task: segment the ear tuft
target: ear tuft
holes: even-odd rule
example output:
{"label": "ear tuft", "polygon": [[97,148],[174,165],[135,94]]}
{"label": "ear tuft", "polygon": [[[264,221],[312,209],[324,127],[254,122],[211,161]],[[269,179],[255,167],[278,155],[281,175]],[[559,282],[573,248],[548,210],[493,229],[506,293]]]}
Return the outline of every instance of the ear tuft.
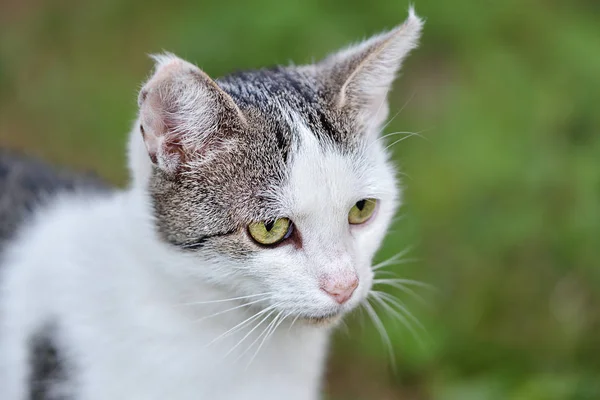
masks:
{"label": "ear tuft", "polygon": [[155,63],[155,68],[154,72],[158,71],[161,68],[170,63],[178,62],[183,61],[178,57],[174,54],[169,52],[165,52],[161,53],[151,54],[149,56]]}

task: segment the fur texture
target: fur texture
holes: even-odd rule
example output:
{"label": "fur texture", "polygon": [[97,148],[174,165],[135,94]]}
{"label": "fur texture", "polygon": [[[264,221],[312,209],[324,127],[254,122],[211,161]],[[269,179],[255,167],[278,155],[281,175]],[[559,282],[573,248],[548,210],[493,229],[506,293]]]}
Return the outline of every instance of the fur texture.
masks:
{"label": "fur texture", "polygon": [[[364,300],[372,284],[371,261],[382,240],[400,199],[393,170],[378,132],[387,115],[386,95],[404,57],[415,47],[423,22],[411,11],[408,20],[398,28],[341,51],[316,64],[245,72],[214,80],[193,65],[170,54],[157,56],[155,72],[139,93],[139,117],[132,130],[129,147],[132,182],[127,190],[102,197],[85,193],[60,195],[23,226],[6,250],[0,286],[0,399],[23,400],[32,395],[31,380],[41,369],[31,365],[31,353],[51,338],[52,356],[62,366],[59,374],[41,377],[47,399],[190,399],[318,399],[328,340],[333,323]],[[295,228],[290,239],[269,248],[253,242],[246,229],[250,223],[288,217]],[[361,199],[378,199],[377,213],[364,225],[349,225],[347,212]],[[339,303],[321,288],[324,282],[342,285],[358,279],[358,286],[347,302]]]}
{"label": "fur texture", "polygon": [[60,192],[68,192],[85,191],[102,192],[107,190],[107,186],[98,178],[90,174],[77,174],[64,170],[52,167],[38,160],[0,150],[0,254],[4,244],[13,237],[19,227],[25,219],[31,216],[35,209],[52,200],[53,196]]}

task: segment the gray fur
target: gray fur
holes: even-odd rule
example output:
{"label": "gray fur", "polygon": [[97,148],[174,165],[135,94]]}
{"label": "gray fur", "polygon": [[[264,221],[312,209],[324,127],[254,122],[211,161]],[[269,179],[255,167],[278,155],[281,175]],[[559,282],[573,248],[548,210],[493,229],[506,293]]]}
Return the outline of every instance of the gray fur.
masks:
{"label": "gray fur", "polygon": [[[273,207],[272,200],[261,195],[284,184],[290,162],[290,156],[298,139],[297,134],[289,120],[292,113],[297,114],[323,144],[336,146],[340,152],[352,152],[362,137],[362,128],[347,110],[335,109],[325,81],[311,68],[277,67],[277,68],[243,72],[217,79],[217,83],[234,101],[245,117],[245,128],[236,132],[228,131],[235,139],[236,147],[203,165],[201,170],[188,169],[185,173],[173,175],[165,173],[156,168],[151,187],[159,231],[167,241],[181,246],[201,241],[203,246],[215,246],[228,252],[242,256],[257,249],[238,239],[250,222],[280,217]],[[236,116],[221,115],[221,120]],[[201,156],[191,154],[190,158]]]}

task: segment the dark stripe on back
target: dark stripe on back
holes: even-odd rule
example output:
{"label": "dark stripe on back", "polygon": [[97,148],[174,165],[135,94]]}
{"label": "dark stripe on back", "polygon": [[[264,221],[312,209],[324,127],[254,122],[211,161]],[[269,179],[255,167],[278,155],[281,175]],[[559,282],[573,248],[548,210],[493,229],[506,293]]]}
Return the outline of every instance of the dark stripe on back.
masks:
{"label": "dark stripe on back", "polygon": [[57,346],[55,337],[57,330],[56,326],[52,325],[45,327],[30,339],[29,354],[30,367],[29,386],[29,396],[30,400],[67,400],[66,395],[62,395],[57,389],[57,385],[64,385],[67,381],[66,369],[64,363]]}

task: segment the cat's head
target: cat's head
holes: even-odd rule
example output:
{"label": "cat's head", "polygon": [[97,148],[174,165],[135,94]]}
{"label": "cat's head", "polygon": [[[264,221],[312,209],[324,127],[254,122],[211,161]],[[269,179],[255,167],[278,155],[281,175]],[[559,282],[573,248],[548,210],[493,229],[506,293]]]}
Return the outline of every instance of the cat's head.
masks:
{"label": "cat's head", "polygon": [[371,263],[399,203],[399,194],[394,171],[380,136],[380,129],[388,114],[387,94],[404,58],[417,44],[423,22],[411,11],[408,19],[399,27],[338,52],[315,64],[243,72],[213,80],[197,67],[172,55],[156,56],[156,70],[139,94],[139,120],[134,132],[134,141],[146,145],[131,148],[134,185],[148,192],[152,203],[156,230],[160,238],[179,253],[189,273],[222,288],[233,296],[242,296],[295,317],[320,320],[344,314],[364,299],[372,285]]}

